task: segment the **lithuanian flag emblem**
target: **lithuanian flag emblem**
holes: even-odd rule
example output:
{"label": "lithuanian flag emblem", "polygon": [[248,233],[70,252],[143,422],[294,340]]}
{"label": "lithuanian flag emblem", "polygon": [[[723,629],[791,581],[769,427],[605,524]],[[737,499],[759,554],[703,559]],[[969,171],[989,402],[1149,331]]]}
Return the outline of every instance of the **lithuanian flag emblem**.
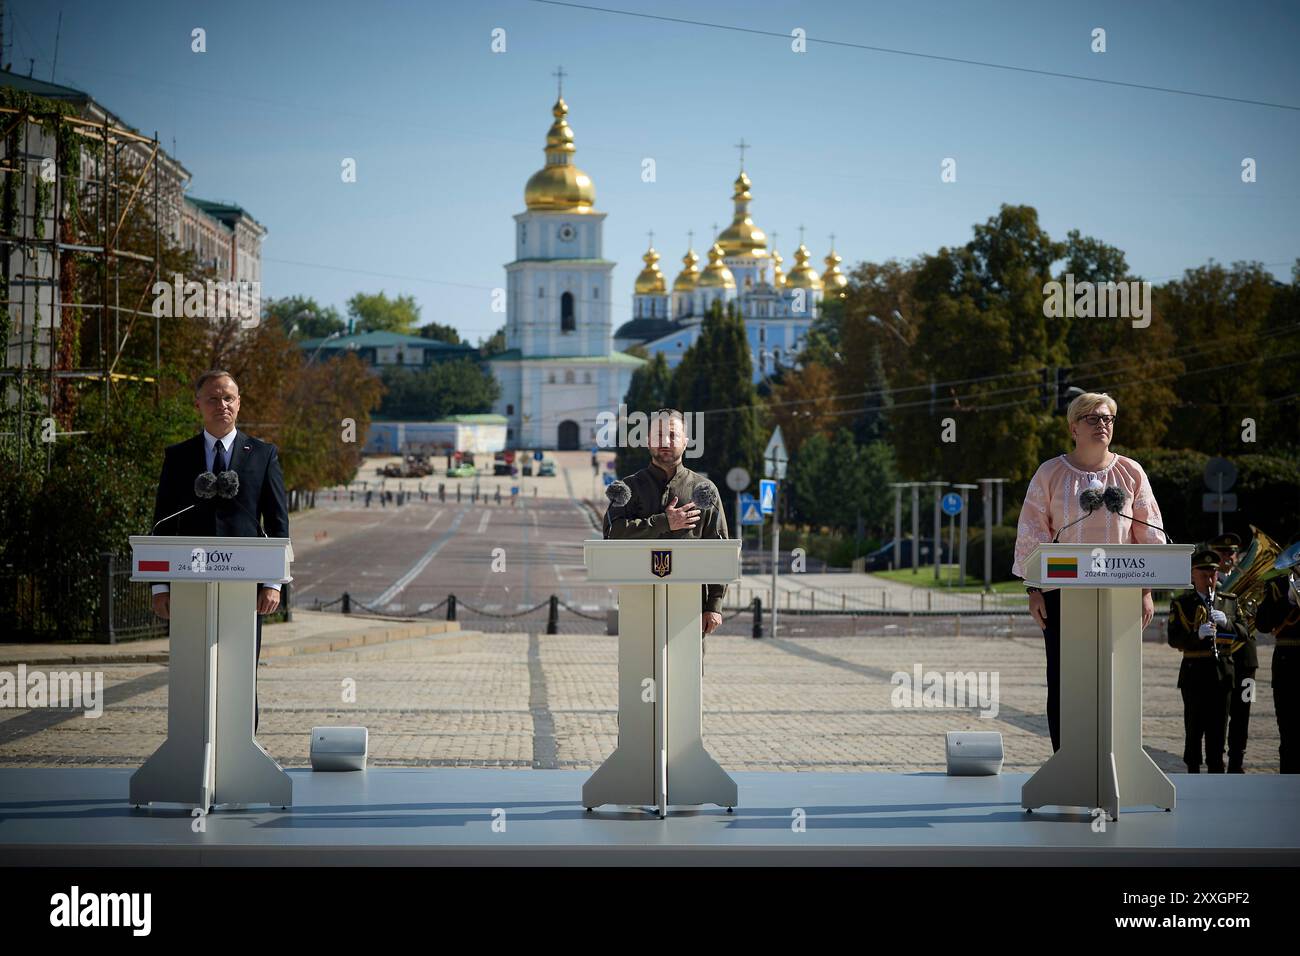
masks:
{"label": "lithuanian flag emblem", "polygon": [[1046,560],[1047,564],[1047,578],[1078,578],[1078,562],[1076,557],[1053,557],[1049,556]]}

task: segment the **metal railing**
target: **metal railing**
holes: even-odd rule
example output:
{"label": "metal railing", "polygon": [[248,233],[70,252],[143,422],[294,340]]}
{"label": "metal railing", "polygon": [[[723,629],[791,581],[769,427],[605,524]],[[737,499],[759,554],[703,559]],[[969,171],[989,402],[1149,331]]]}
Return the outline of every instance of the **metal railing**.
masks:
{"label": "metal railing", "polygon": [[150,584],[132,581],[130,556],[103,552],[98,561],[86,567],[59,570],[54,572],[35,572],[7,567],[0,570],[0,619],[6,622],[6,641],[60,641],[114,643],[118,640],[166,636],[166,624],[153,614]]}

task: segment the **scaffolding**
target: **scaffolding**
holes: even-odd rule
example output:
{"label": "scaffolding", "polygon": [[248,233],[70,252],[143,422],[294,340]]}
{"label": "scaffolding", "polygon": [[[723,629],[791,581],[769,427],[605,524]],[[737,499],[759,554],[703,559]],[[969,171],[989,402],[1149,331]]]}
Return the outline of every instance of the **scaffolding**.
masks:
{"label": "scaffolding", "polygon": [[[106,420],[118,382],[152,383],[157,401],[161,363],[160,321],[148,304],[148,292],[162,277],[163,231],[166,224],[178,229],[184,184],[172,175],[161,181],[162,154],[156,132],[150,139],[105,117],[102,122],[60,110],[59,105],[0,106],[0,194],[0,270],[4,284],[0,292],[0,327],[5,348],[1,377],[10,428],[0,432],[0,440],[16,442],[16,457],[21,471],[35,420],[59,437],[70,436],[77,386],[89,382],[101,383]],[[147,367],[126,370],[121,360],[140,319],[153,326],[152,376]],[[133,249],[123,233],[132,217],[152,207],[152,228],[136,232]],[[78,282],[78,266],[88,260],[99,264],[97,289]],[[139,293],[123,305],[123,285],[134,286],[144,277]],[[94,353],[80,344],[86,330],[96,333]],[[51,466],[54,441],[45,441],[45,469]],[[82,364],[93,354],[94,364]]]}

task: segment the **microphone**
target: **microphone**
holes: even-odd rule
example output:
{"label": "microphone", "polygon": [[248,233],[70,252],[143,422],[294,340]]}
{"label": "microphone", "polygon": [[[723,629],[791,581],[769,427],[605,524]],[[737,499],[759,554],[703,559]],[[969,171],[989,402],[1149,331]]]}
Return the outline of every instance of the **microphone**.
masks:
{"label": "microphone", "polygon": [[1109,486],[1104,493],[1104,501],[1106,509],[1119,516],[1161,532],[1165,537],[1167,543],[1172,544],[1172,538],[1164,529],[1137,518],[1129,514],[1124,514],[1123,509],[1128,499],[1127,491],[1115,486]]}
{"label": "microphone", "polygon": [[238,474],[233,470],[226,470],[215,477],[215,494],[220,497],[231,501],[253,520],[254,525],[263,537],[269,537],[264,530],[258,517],[236,498],[240,486]]}
{"label": "microphone", "polygon": [[1058,543],[1061,534],[1070,527],[1081,522],[1103,505],[1103,495],[1098,489],[1090,487],[1080,494],[1079,501],[1080,508],[1085,512],[1080,517],[1068,523],[1059,530],[1054,537],[1052,543]]}
{"label": "microphone", "polygon": [[215,493],[222,498],[233,499],[239,490],[239,481],[238,474],[232,470],[226,470],[215,477]]}
{"label": "microphone", "polygon": [[697,485],[692,494],[692,502],[701,510],[706,510],[710,508],[717,508],[721,503],[717,492],[711,483]]}
{"label": "microphone", "polygon": [[[212,498],[215,494],[216,476],[211,472],[204,472],[196,476],[194,484],[194,494],[201,499]],[[154,533],[161,524],[184,513],[197,507],[197,504],[192,504],[160,520],[153,525],[150,534]]]}
{"label": "microphone", "polygon": [[204,499],[210,499],[216,495],[216,488],[217,476],[210,471],[206,471],[196,476],[194,487],[194,492],[197,497]]}
{"label": "microphone", "polygon": [[612,506],[617,507],[625,506],[630,500],[632,495],[630,487],[623,480],[616,480],[606,487],[606,495]]}
{"label": "microphone", "polygon": [[161,524],[184,513],[197,507],[197,505],[192,504],[160,520],[153,525],[150,533],[153,534]]}

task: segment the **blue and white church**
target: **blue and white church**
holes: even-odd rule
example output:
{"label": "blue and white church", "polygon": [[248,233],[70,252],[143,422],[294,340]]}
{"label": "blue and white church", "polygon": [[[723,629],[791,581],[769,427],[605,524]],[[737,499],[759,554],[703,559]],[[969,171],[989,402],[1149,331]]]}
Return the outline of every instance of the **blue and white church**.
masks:
{"label": "blue and white church", "polygon": [[833,239],[821,274],[810,264],[812,257],[802,238],[794,253],[794,266],[787,275],[782,269],[783,257],[751,217],[752,183],[742,164],[745,144],[741,143],[741,169],[733,187],[733,218],[731,224],[718,233],[707,251],[708,263],[700,270],[700,257],[690,245],[682,260],[683,267],[669,288],[659,266],[660,255],[651,244],[643,257],[644,267],[634,285],[633,317],[614,333],[614,348],[623,349],[642,344],[651,356],[663,352],[670,367],[676,368],[684,354],[699,337],[704,316],[715,302],[737,306],[746,326],[755,384],[781,368],[793,365],[814,320],[819,317],[824,296],[842,296],[848,280],[839,267],[842,257],[835,252]]}
{"label": "blue and white church", "polygon": [[590,177],[574,164],[574,134],[567,120],[568,107],[561,94],[552,109],[554,119],[546,138],[545,165],[527,180],[524,211],[516,215],[515,260],[506,265],[506,350],[488,361],[502,389],[494,411],[507,419],[507,447],[568,450],[596,446],[599,413],[616,413],[628,389],[633,371],[646,361],[613,348],[610,292],[614,262],[603,258],[602,230],[606,214],[595,210],[595,189]]}

